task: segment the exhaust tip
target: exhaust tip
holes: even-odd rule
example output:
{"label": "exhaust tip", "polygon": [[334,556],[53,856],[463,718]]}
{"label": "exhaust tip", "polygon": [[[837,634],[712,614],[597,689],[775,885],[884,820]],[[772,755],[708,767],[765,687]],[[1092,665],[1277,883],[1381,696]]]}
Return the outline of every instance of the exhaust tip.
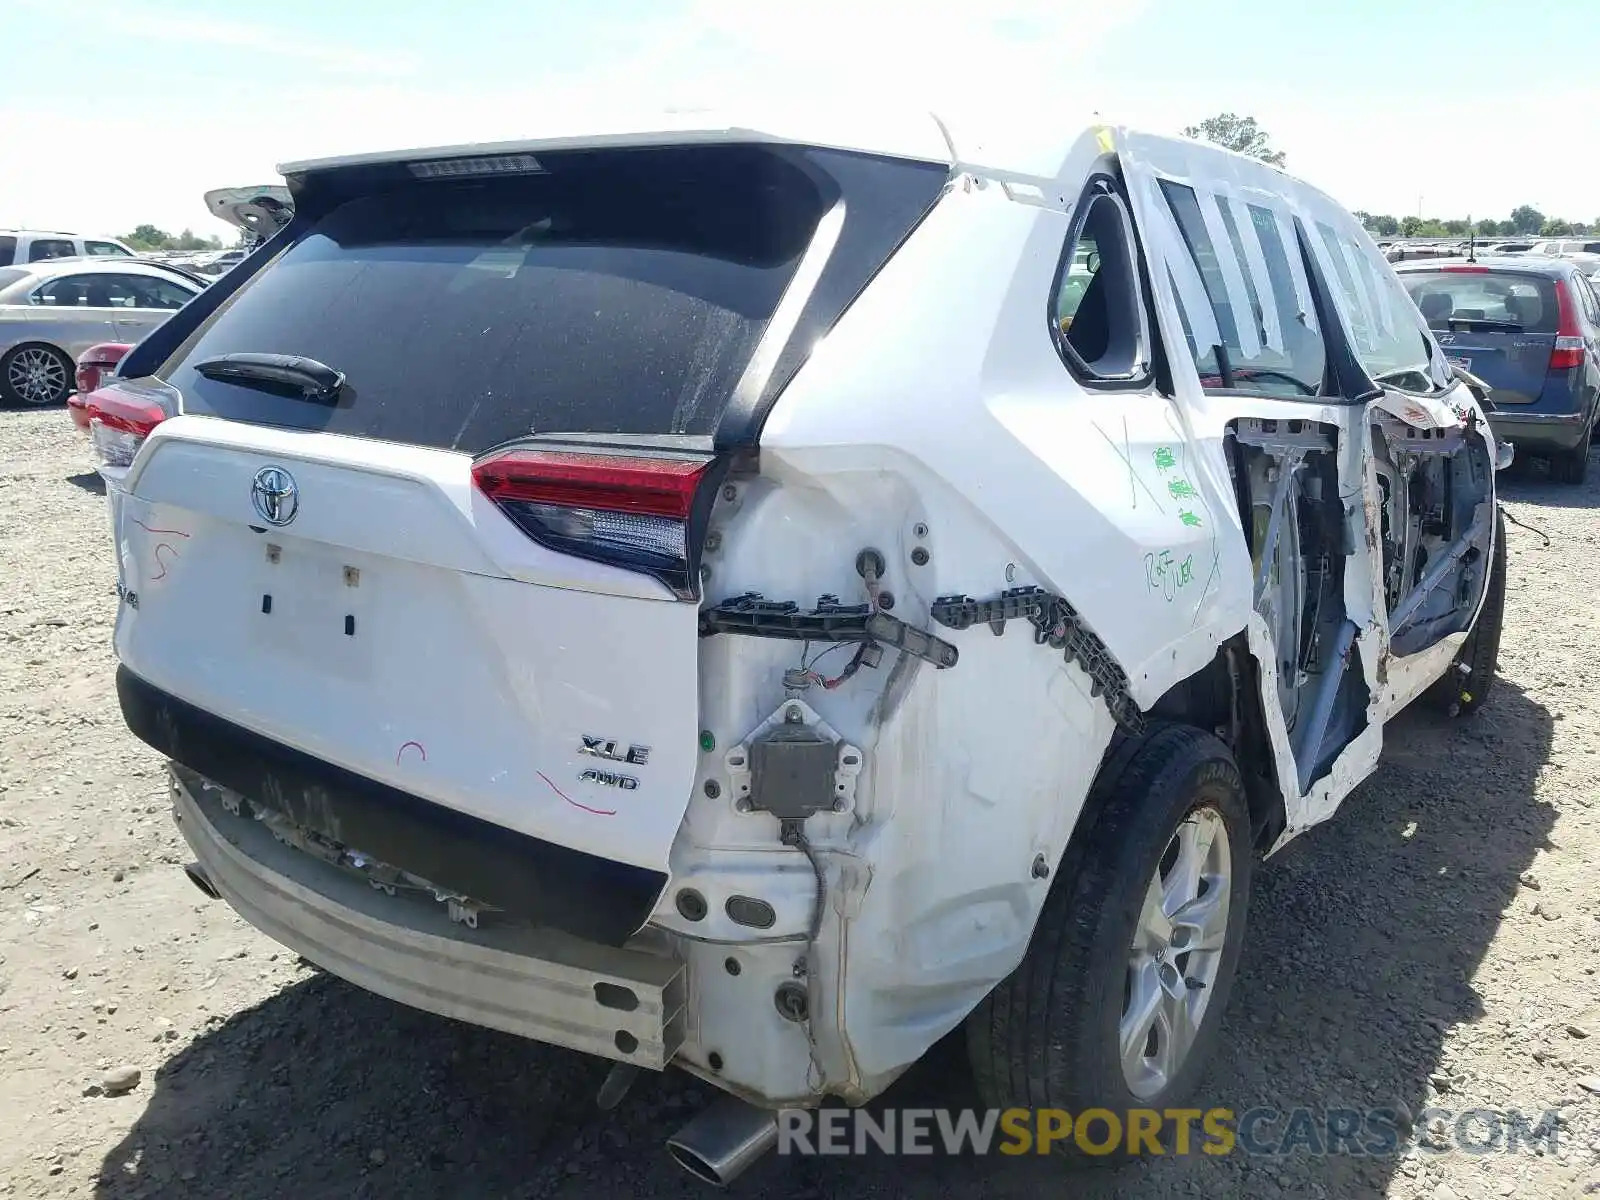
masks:
{"label": "exhaust tip", "polygon": [[778,1139],[777,1113],[756,1108],[732,1096],[724,1096],[720,1101],[703,1111],[666,1141],[666,1148],[673,1161],[701,1182],[724,1189],[774,1147]]}
{"label": "exhaust tip", "polygon": [[732,1181],[722,1177],[713,1165],[689,1148],[670,1139],[667,1144],[668,1153],[674,1162],[700,1181],[713,1186],[725,1188]]}
{"label": "exhaust tip", "polygon": [[215,900],[220,898],[220,894],[202,867],[197,863],[187,863],[183,868],[190,881],[204,894],[209,898]]}

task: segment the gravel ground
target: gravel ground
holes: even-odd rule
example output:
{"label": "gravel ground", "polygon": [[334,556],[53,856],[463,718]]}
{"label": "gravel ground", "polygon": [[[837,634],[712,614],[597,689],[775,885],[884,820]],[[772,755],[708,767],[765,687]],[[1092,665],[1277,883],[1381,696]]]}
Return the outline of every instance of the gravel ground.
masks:
{"label": "gravel ground", "polygon": [[[706,1098],[706,1089],[679,1075],[642,1078],[617,1114],[599,1114],[592,1101],[604,1066],[567,1053],[403,1009],[308,969],[188,884],[158,760],[124,730],[112,691],[113,560],[88,447],[61,412],[0,412],[0,1114],[0,1193],[17,1196],[440,1197],[702,1196],[705,1190],[666,1160],[662,1140]],[[1532,475],[1507,482],[1510,511],[1554,540],[1511,528],[1508,626],[1497,693],[1481,714],[1455,722],[1416,711],[1394,725],[1382,766],[1331,822],[1258,871],[1249,940],[1207,1099],[1233,1105],[1545,1110],[1558,1106],[1563,1124],[1558,1154],[1410,1154],[1398,1157],[1181,1158],[1073,1175],[1055,1161],[961,1158],[767,1159],[740,1182],[746,1196],[1031,1197],[1043,1191],[1081,1196],[1575,1197],[1600,1193],[1600,843],[1595,834],[1600,715],[1591,676],[1600,623],[1592,592],[1600,571],[1600,480],[1572,489]],[[943,1044],[882,1102],[910,1108],[974,1103],[958,1045]],[[114,1090],[121,1067],[141,1072],[131,1092]]]}

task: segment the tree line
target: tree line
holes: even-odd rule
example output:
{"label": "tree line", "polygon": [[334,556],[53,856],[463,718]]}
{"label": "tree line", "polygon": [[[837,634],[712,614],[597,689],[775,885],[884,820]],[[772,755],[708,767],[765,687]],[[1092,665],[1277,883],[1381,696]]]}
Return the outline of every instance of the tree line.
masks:
{"label": "tree line", "polygon": [[1535,236],[1554,237],[1600,233],[1600,217],[1592,222],[1574,222],[1555,217],[1548,217],[1530,204],[1514,208],[1506,221],[1487,218],[1479,220],[1427,218],[1411,215],[1399,219],[1387,214],[1375,215],[1359,211],[1353,214],[1370,232],[1382,237],[1399,236],[1421,238],[1467,237],[1470,233],[1482,237]]}
{"label": "tree line", "polygon": [[142,224],[129,233],[122,235],[121,240],[134,250],[143,252],[158,251],[195,251],[222,250],[224,246],[220,238],[214,235],[205,237],[197,235],[190,229],[184,229],[179,235],[172,235],[150,224]]}
{"label": "tree line", "polygon": [[[1506,221],[1487,218],[1478,220],[1413,216],[1399,218],[1386,214],[1376,215],[1360,211],[1352,213],[1372,233],[1380,237],[1437,238],[1478,236],[1482,237],[1600,235],[1600,216],[1591,222],[1576,222],[1557,217],[1548,217],[1533,206],[1524,204],[1513,209]],[[1225,112],[1183,129],[1184,136],[1205,140],[1282,168],[1287,155],[1272,146],[1270,137],[1254,118]]]}

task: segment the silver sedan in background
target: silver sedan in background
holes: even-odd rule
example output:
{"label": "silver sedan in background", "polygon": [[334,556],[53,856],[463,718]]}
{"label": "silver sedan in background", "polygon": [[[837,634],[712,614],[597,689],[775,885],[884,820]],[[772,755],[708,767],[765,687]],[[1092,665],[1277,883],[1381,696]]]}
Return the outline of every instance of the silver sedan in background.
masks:
{"label": "silver sedan in background", "polygon": [[136,343],[204,288],[183,273],[154,264],[89,259],[62,259],[0,269],[0,404],[42,406],[63,402],[73,389],[76,358],[92,344],[107,342]]}

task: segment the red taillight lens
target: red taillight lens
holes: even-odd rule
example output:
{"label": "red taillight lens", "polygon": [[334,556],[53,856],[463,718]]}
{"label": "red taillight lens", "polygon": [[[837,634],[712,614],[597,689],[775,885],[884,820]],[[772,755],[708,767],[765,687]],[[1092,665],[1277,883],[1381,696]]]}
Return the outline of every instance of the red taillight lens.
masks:
{"label": "red taillight lens", "polygon": [[656,576],[683,599],[697,594],[694,565],[698,548],[691,544],[693,517],[697,499],[713,464],[710,458],[642,456],[513,448],[488,455],[473,466],[475,485],[530,537],[553,550]]}
{"label": "red taillight lens", "polygon": [[1446,273],[1469,273],[1476,274],[1480,273],[1487,274],[1490,270],[1486,267],[1473,265],[1456,265],[1452,266],[1443,266],[1436,269]]}
{"label": "red taillight lens", "polygon": [[151,431],[169,415],[163,406],[149,397],[133,393],[113,385],[96,391],[88,396],[85,406],[87,420],[93,442],[104,463],[110,466],[128,466]]}
{"label": "red taillight lens", "polygon": [[118,343],[103,343],[90,346],[78,359],[76,374],[77,391],[84,396],[100,387],[105,377],[113,371],[121,360],[132,347],[128,344]]}
{"label": "red taillight lens", "polygon": [[1559,280],[1555,285],[1557,303],[1558,329],[1548,368],[1553,371],[1567,370],[1583,365],[1585,352],[1585,343],[1571,286],[1566,280]]}

